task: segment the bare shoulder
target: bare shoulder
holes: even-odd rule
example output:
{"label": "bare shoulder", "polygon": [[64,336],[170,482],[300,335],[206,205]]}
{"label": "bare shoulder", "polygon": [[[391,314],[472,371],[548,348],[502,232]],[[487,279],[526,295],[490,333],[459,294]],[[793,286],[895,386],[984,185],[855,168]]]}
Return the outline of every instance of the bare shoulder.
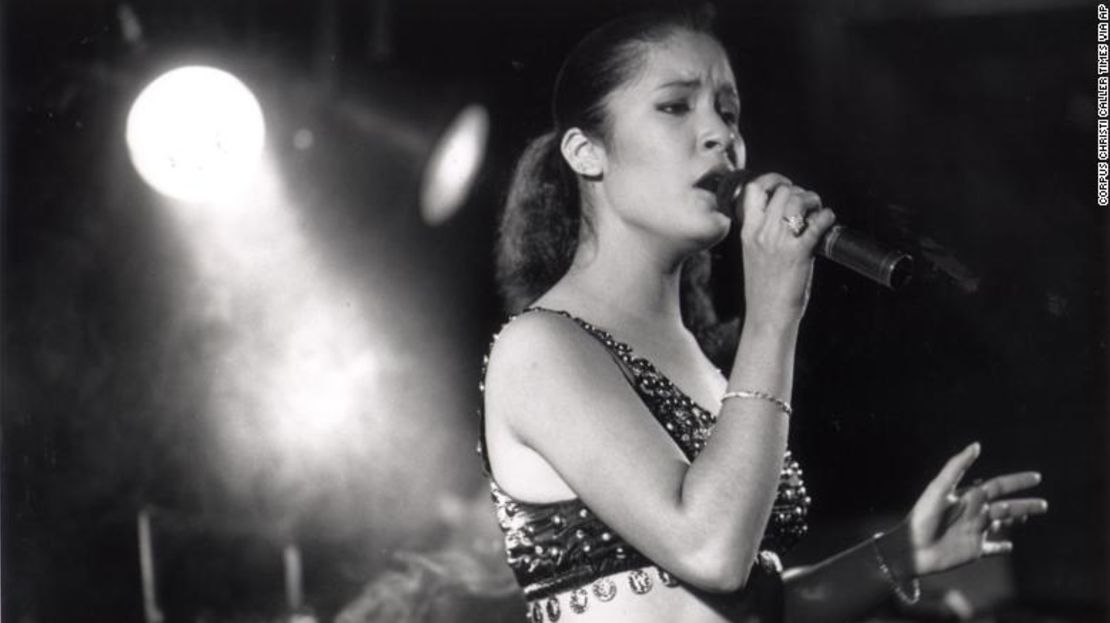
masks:
{"label": "bare shoulder", "polygon": [[[592,507],[603,508],[619,495],[619,486],[642,479],[661,485],[673,481],[683,464],[680,453],[648,411],[605,345],[574,320],[559,314],[539,311],[519,316],[502,330],[491,352],[485,384],[485,431],[491,465],[499,485],[519,499],[550,501],[579,497]],[[597,479],[598,474],[611,474],[613,479]]]}
{"label": "bare shoulder", "polygon": [[545,362],[562,361],[606,354],[600,344],[572,319],[559,313],[543,311],[535,311],[519,315],[506,325],[497,336],[490,354],[490,372],[495,373],[507,363],[517,365],[534,361],[536,365],[546,365]]}
{"label": "bare shoulder", "polygon": [[542,413],[548,415],[572,404],[590,400],[591,396],[620,390],[625,383],[623,375],[603,345],[572,319],[557,313],[538,311],[520,315],[502,329],[491,351],[485,382],[487,415],[493,420],[509,424],[513,428],[535,426],[536,418],[528,416]]}

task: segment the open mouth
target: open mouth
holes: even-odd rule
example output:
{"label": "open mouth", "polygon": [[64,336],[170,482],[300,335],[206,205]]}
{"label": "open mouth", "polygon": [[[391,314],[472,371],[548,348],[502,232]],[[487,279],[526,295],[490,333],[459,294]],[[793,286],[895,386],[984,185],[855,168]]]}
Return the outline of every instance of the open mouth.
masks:
{"label": "open mouth", "polygon": [[694,187],[711,195],[710,201],[714,210],[723,214],[728,215],[726,211],[722,209],[722,206],[717,197],[717,190],[725,179],[725,175],[729,172],[727,168],[717,168],[709,171],[704,174],[694,183]]}
{"label": "open mouth", "polygon": [[735,170],[723,164],[720,164],[715,167],[707,171],[694,183],[694,187],[716,194],[721,185],[731,174],[735,174]]}
{"label": "open mouth", "polygon": [[726,215],[732,217],[733,207],[743,186],[751,177],[751,172],[741,169],[736,170],[723,166],[719,166],[703,174],[693,185],[697,188],[712,193],[715,198],[715,206],[717,210]]}
{"label": "open mouth", "polygon": [[711,193],[716,193],[721,182],[729,170],[723,167],[719,167],[711,170],[702,175],[695,183],[694,186],[700,189],[705,190]]}

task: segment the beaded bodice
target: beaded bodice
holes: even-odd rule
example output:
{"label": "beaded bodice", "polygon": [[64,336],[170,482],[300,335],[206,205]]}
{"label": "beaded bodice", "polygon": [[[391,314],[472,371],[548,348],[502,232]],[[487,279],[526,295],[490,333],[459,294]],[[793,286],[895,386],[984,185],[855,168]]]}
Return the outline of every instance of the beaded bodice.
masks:
{"label": "beaded bodice", "polygon": [[[477,446],[487,473],[499,525],[504,535],[508,563],[528,599],[537,599],[572,588],[576,588],[613,573],[646,567],[653,563],[625,541],[599,518],[578,498],[552,503],[531,503],[515,499],[499,487],[492,476],[485,450],[484,431]],[[609,333],[565,312],[530,308],[536,310],[557,313],[574,321],[606,347],[650,412],[663,427],[689,460],[696,458],[708,441],[717,417],[695,403],[647,360],[635,355],[629,346],[613,338]],[[761,549],[781,553],[793,546],[807,530],[805,520],[809,504],[799,465],[787,450],[769,523],[761,543]],[[665,584],[676,581],[662,570],[659,579]]]}

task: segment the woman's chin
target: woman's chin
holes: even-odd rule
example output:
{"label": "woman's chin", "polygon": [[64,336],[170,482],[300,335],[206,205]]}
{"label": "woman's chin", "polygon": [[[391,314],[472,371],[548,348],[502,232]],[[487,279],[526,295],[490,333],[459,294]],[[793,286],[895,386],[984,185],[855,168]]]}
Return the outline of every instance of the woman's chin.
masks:
{"label": "woman's chin", "polygon": [[710,216],[694,231],[690,231],[685,237],[689,243],[689,251],[694,253],[706,250],[715,246],[721,242],[727,237],[732,225],[731,219],[719,213]]}
{"label": "woman's chin", "polygon": [[714,246],[724,240],[731,229],[733,222],[729,217],[719,212],[714,212],[709,219],[704,234],[704,242],[705,246],[710,247]]}

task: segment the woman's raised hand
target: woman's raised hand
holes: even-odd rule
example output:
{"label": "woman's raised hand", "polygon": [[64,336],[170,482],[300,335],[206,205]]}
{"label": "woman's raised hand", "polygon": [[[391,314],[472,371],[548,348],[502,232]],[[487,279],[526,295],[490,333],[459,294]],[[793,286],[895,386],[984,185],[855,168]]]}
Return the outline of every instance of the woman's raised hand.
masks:
{"label": "woman's raised hand", "polygon": [[939,572],[971,562],[981,557],[1006,553],[1012,550],[1012,544],[1004,535],[1004,530],[1014,523],[1022,523],[1030,516],[1047,512],[1047,502],[1040,498],[1012,498],[1008,496],[1037,485],[1042,478],[1035,472],[1021,472],[1002,475],[961,489],[957,488],[959,482],[980,453],[980,444],[974,443],[951,458],[918,499],[906,520],[913,556],[913,571],[917,575]]}
{"label": "woman's raised hand", "polygon": [[784,176],[772,172],[755,178],[745,186],[742,199],[742,220],[741,235],[744,263],[746,323],[787,326],[798,321],[803,313],[807,301],[813,254],[816,244],[836,220],[832,210],[822,207],[820,197],[815,193],[794,185]]}

